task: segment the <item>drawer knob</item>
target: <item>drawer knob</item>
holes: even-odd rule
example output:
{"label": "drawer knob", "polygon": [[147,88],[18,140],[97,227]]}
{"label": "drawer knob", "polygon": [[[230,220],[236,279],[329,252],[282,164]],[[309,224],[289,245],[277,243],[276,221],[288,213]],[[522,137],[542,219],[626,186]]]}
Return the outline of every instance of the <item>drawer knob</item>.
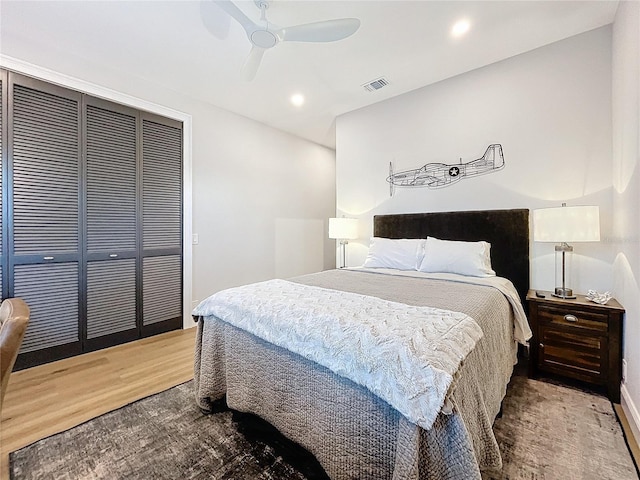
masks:
{"label": "drawer knob", "polygon": [[544,348],[544,344],[543,343],[539,343],[539,347],[542,348]]}
{"label": "drawer knob", "polygon": [[568,321],[569,322],[577,322],[578,320],[578,318],[574,315],[570,314],[566,314],[565,316],[564,314],[564,320]]}

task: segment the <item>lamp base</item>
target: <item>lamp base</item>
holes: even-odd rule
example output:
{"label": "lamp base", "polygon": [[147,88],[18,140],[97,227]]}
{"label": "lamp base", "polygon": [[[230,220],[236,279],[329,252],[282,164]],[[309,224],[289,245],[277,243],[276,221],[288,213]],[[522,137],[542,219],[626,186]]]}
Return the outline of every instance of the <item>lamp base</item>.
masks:
{"label": "lamp base", "polygon": [[341,262],[339,268],[346,268],[346,245],[349,244],[347,240],[342,239],[341,241],[340,239],[340,250]]}
{"label": "lamp base", "polygon": [[557,287],[556,286],[555,291],[552,295],[553,296],[565,299],[576,299],[577,297],[573,295],[573,293],[572,289],[568,288]]}

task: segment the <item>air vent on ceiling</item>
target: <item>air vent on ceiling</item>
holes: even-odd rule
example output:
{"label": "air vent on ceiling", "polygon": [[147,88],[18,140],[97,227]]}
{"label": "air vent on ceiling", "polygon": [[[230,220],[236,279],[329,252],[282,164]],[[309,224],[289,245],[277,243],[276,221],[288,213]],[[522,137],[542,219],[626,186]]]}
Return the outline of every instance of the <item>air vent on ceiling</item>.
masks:
{"label": "air vent on ceiling", "polygon": [[388,85],[389,85],[389,81],[385,78],[381,77],[372,81],[362,85],[367,91],[372,92],[380,89]]}

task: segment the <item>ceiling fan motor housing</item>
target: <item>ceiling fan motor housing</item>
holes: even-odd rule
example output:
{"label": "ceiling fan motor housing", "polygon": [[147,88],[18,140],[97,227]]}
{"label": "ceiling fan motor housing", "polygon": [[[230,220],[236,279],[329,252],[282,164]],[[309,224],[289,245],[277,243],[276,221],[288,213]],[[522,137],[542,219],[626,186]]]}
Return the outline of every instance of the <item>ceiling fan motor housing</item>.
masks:
{"label": "ceiling fan motor housing", "polygon": [[273,47],[278,43],[278,39],[275,34],[268,30],[257,30],[252,32],[250,36],[250,40],[255,46],[267,49]]}

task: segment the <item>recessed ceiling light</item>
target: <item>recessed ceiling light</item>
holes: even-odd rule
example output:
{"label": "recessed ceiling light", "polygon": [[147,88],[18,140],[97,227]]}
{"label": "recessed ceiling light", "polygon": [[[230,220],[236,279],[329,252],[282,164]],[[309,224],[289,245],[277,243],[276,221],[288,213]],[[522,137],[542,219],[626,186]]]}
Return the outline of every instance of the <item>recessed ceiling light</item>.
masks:
{"label": "recessed ceiling light", "polygon": [[451,30],[451,35],[455,37],[459,37],[467,33],[470,28],[470,23],[467,19],[463,19],[458,21],[453,25],[453,26]]}
{"label": "recessed ceiling light", "polygon": [[303,105],[305,100],[304,96],[302,94],[298,93],[293,95],[292,95],[290,99],[291,102],[294,106],[299,107]]}

